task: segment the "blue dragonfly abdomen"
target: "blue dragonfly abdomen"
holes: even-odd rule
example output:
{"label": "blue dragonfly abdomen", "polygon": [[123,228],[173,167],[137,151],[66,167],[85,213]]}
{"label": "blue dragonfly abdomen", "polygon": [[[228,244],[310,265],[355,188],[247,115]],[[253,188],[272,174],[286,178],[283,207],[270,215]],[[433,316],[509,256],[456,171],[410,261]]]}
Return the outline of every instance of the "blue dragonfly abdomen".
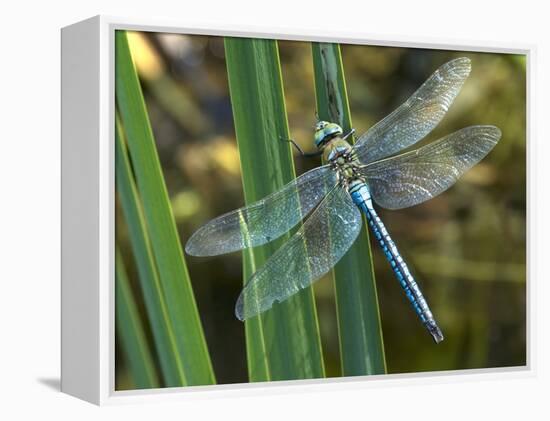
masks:
{"label": "blue dragonfly abdomen", "polygon": [[348,187],[349,192],[353,201],[365,215],[369,226],[377,242],[382,249],[409,301],[420,319],[432,336],[435,342],[438,343],[442,341],[444,337],[434,318],[432,313],[417,283],[411,273],[384,225],[374,209],[370,192],[368,186],[364,181],[358,179],[351,182]]}

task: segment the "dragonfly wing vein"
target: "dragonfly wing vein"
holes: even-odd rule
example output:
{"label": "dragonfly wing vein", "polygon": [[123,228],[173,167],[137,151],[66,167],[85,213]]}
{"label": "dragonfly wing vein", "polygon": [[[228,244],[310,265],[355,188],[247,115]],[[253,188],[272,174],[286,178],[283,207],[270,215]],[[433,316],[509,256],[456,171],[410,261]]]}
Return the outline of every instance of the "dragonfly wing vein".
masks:
{"label": "dragonfly wing vein", "polygon": [[460,176],[486,156],[502,136],[500,130],[494,126],[470,126],[453,133],[416,150],[366,165],[361,171],[366,178],[373,198],[380,206],[390,209],[398,209],[416,205],[434,197],[446,190],[456,182]]}
{"label": "dragonfly wing vein", "polygon": [[196,256],[211,256],[228,253],[246,248],[262,245],[279,237],[296,225],[302,219],[319,203],[336,181],[336,173],[327,165],[306,172],[277,191],[261,200],[213,219],[196,231],[188,241],[185,248],[188,254]]}
{"label": "dragonfly wing vein", "polygon": [[372,162],[394,154],[414,144],[422,139],[436,127],[451,105],[469,74],[471,66],[469,58],[458,58],[443,65],[403,104],[371,128],[357,140],[356,147],[359,159],[364,163]]}
{"label": "dragonfly wing vein", "polygon": [[319,205],[305,222],[298,232],[271,256],[264,266],[256,272],[245,286],[236,304],[235,314],[240,320],[244,320],[270,309],[275,302],[281,302],[310,285],[331,269],[352,245],[360,231],[362,222],[360,212],[345,189],[337,185]]}

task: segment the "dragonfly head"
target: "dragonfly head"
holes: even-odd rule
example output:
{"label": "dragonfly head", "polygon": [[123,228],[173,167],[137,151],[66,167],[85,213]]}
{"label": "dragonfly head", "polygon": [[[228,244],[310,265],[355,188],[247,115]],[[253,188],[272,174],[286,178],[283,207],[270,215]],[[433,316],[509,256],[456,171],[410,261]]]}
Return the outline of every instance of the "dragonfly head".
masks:
{"label": "dragonfly head", "polygon": [[314,137],[315,143],[318,149],[322,149],[326,145],[327,141],[335,137],[343,134],[343,130],[338,124],[332,123],[325,121],[319,121],[315,127],[315,133]]}

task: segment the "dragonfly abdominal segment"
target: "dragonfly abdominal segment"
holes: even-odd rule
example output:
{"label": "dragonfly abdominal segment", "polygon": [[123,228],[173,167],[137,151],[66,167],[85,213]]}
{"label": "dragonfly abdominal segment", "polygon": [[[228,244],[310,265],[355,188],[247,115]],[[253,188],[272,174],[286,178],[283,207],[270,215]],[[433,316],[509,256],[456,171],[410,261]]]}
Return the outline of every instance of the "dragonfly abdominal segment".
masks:
{"label": "dragonfly abdominal segment", "polygon": [[408,299],[422,322],[428,330],[436,343],[441,342],[444,338],[423,295],[400,254],[373,206],[371,196],[367,184],[359,180],[355,180],[349,184],[348,190],[355,204],[365,213],[369,225],[377,241],[382,249]]}
{"label": "dragonfly abdominal segment", "polygon": [[[381,220],[374,209],[370,192],[365,179],[361,174],[361,170],[364,166],[359,161],[354,148],[344,139],[337,135],[321,145],[324,149],[323,154],[326,159],[330,163],[332,168],[338,175],[339,184],[347,190],[356,206],[366,215],[369,225],[376,239],[383,251],[406,295],[418,316],[430,333],[436,343],[441,342],[444,338],[421,291]],[[336,133],[342,133],[341,129],[334,129],[337,125],[333,123],[320,122],[321,131],[325,131],[328,126]]]}

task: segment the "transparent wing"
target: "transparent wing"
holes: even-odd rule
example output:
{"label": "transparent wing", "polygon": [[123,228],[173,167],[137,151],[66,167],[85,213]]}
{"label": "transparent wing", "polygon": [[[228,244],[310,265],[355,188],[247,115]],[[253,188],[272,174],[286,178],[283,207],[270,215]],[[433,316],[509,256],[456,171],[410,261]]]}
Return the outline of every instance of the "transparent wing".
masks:
{"label": "transparent wing", "polygon": [[366,178],[373,198],[380,206],[390,209],[400,209],[418,204],[436,196],[444,191],[454,184],[460,176],[486,156],[497,143],[501,136],[501,131],[495,126],[471,126],[453,133],[416,150],[366,165],[361,171]]}
{"label": "transparent wing", "polygon": [[336,182],[336,174],[328,165],[314,169],[302,175],[267,197],[250,205],[225,214],[210,221],[195,232],[188,241],[185,248],[188,254],[196,256],[212,256],[236,251],[244,248],[262,245],[279,237],[293,227],[301,220],[318,204],[328,191]]}
{"label": "transparent wing", "polygon": [[358,139],[355,147],[360,161],[366,164],[394,154],[414,144],[422,139],[437,125],[449,108],[469,74],[471,66],[469,58],[458,58],[443,65],[403,104],[386,117],[371,128]]}
{"label": "transparent wing", "polygon": [[361,215],[348,193],[343,188],[336,186],[326,197],[311,215],[298,232],[273,254],[262,268],[256,272],[245,286],[238,299],[235,311],[236,316],[241,320],[250,318],[271,308],[274,302],[281,302],[308,286],[330,270],[353,244],[361,228]]}

